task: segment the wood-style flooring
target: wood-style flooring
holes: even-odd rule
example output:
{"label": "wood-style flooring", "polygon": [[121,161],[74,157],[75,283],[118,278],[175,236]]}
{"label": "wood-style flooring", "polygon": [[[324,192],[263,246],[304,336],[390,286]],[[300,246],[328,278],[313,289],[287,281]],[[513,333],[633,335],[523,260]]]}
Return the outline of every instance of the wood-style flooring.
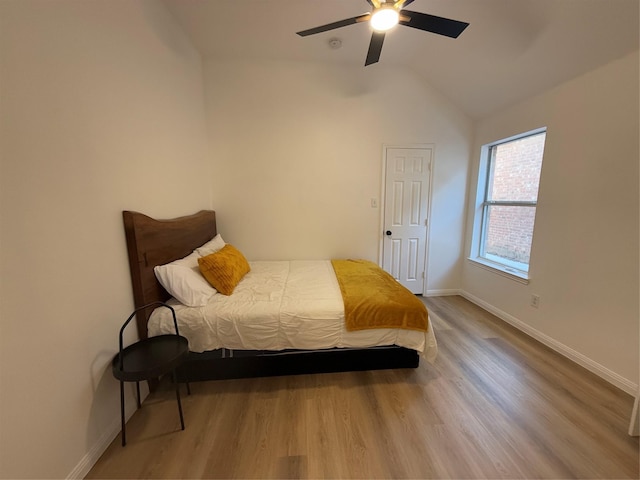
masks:
{"label": "wood-style flooring", "polygon": [[417,369],[325,374],[204,382],[191,384],[192,396],[182,396],[186,430],[180,430],[174,390],[168,384],[151,394],[127,424],[127,447],[121,447],[118,435],[86,478],[534,478],[639,478],[639,438],[626,435],[634,399],[601,379],[525,335],[461,297],[432,297],[424,299],[432,315],[440,352],[433,366],[423,361]]}

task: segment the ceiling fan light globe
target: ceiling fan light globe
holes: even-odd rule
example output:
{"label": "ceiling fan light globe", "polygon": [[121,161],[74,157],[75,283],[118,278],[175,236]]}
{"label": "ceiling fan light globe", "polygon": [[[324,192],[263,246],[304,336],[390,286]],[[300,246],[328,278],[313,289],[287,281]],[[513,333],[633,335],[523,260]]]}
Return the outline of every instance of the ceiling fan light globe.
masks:
{"label": "ceiling fan light globe", "polygon": [[371,26],[374,30],[379,32],[383,32],[387,31],[397,25],[399,21],[399,13],[392,7],[387,7],[383,6],[372,13],[370,22]]}

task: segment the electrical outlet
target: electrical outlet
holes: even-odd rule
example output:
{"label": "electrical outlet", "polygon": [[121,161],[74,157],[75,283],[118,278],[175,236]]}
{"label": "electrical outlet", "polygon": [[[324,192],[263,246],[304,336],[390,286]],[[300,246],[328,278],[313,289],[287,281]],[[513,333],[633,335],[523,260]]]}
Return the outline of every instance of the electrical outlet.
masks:
{"label": "electrical outlet", "polygon": [[531,297],[530,301],[530,305],[535,308],[538,308],[540,304],[540,296],[536,294],[532,294]]}

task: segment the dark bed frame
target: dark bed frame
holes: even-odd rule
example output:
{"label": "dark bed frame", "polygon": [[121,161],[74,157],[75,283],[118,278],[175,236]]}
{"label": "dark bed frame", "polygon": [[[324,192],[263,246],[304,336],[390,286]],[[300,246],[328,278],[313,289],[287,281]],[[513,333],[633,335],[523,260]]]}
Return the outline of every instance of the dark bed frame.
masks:
{"label": "dark bed frame", "polygon": [[[186,361],[177,371],[178,380],[182,382],[266,376],[402,368],[416,368],[420,362],[417,351],[397,346],[356,349],[294,350],[277,351],[243,351],[222,349],[203,353],[190,352]],[[185,256],[214,237],[217,233],[215,211],[204,210],[195,214],[168,220],[157,220],[136,212],[124,211],[123,216],[134,298],[136,308],[158,301],[165,302],[170,296],[157,280],[153,270],[155,266],[165,264]],[[147,322],[152,309],[139,311],[136,318],[139,339],[147,339]]]}

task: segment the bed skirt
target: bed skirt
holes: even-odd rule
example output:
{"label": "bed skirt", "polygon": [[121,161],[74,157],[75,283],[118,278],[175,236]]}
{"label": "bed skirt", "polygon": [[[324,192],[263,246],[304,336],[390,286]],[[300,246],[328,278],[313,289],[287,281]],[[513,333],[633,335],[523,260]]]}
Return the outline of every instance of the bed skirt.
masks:
{"label": "bed skirt", "polygon": [[277,351],[232,351],[224,349],[200,353],[189,353],[189,357],[177,370],[178,382],[191,382],[212,380],[306,374],[405,368],[417,368],[419,364],[419,355],[417,351],[397,346],[381,346],[363,349],[338,348],[310,351],[291,350]]}

